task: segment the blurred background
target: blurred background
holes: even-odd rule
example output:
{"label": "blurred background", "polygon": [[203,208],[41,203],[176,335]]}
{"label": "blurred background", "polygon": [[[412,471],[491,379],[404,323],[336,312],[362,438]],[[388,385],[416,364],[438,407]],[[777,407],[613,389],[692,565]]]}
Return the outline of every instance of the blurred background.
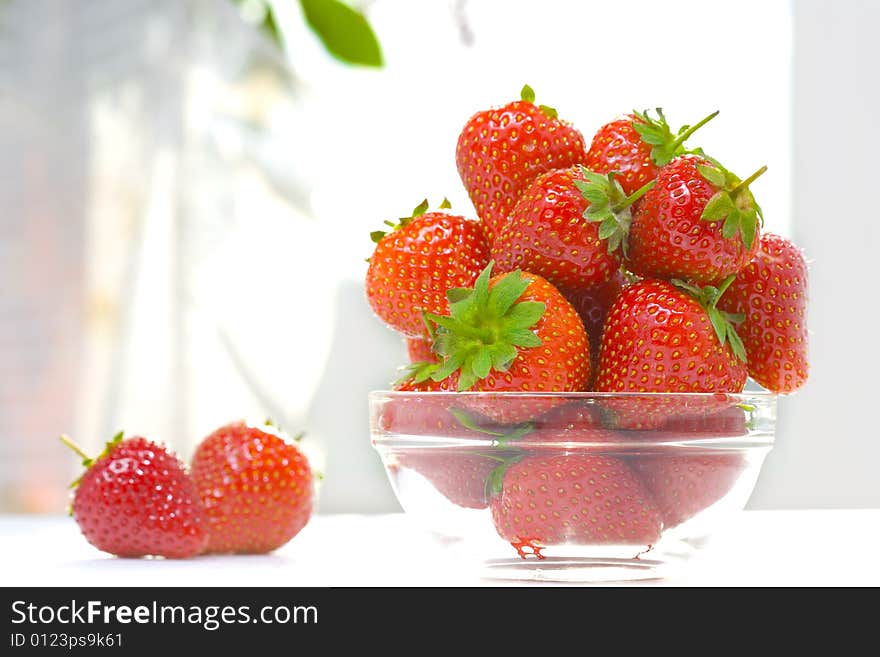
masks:
{"label": "blurred background", "polygon": [[352,0],[346,7],[326,0],[0,0],[0,512],[60,513],[79,464],[56,440],[65,431],[93,452],[119,428],[165,440],[187,459],[201,437],[232,418],[270,416],[287,429],[306,431],[313,456],[326,476],[318,505],[321,512],[380,512],[398,509],[368,434],[366,392],[387,387],[405,358],[403,342],[373,318],[362,294],[370,231],[428,197],[435,203],[447,195],[459,212],[474,214],[455,169],[454,148],[459,131],[472,112],[516,98],[525,81],[590,139],[599,125],[627,111],[662,106],[674,125],[693,122],[718,108],[722,115],[701,131],[697,142],[741,174],[767,163],[770,171],[753,188],[765,211],[767,230],[794,238],[811,259],[811,380],[801,392],[779,402],[779,436],[750,503],[751,508],[880,507],[880,436],[872,411],[880,362],[872,330],[880,324],[870,285],[879,245],[876,204],[870,201],[880,143],[875,121],[880,4],[869,0],[744,0],[726,5],[689,0],[632,0],[627,3],[489,0]]}

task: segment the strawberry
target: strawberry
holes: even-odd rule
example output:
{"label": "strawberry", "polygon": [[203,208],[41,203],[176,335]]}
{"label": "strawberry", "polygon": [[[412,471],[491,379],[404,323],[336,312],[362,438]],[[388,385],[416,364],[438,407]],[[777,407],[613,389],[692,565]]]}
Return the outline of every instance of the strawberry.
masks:
{"label": "strawberry", "polygon": [[521,93],[521,99],[501,107],[478,112],[467,121],[458,139],[456,151],[456,164],[463,183],[485,227],[490,243],[525,187],[539,174],[553,169],[569,167],[584,162],[586,151],[583,135],[569,124],[559,119],[556,110],[543,105],[534,105],[534,91],[526,84]]}
{"label": "strawberry", "polygon": [[184,558],[201,554],[208,542],[203,509],[195,487],[180,459],[165,447],[138,435],[124,439],[121,431],[107,445],[97,458],[91,459],[66,437],[61,439],[82,458],[87,470],[75,484],[72,514],[86,539],[98,549],[122,557],[160,556],[170,558]]}
{"label": "strawberry", "polygon": [[460,448],[455,450],[445,449],[420,449],[397,453],[397,462],[399,467],[408,468],[417,472],[428,480],[447,500],[460,507],[474,509],[484,509],[488,507],[486,485],[491,473],[504,460],[500,456],[490,455],[475,450],[471,451]]}
{"label": "strawberry", "polygon": [[[412,217],[400,219],[391,232],[375,231],[371,236],[376,243],[366,276],[366,296],[374,312],[393,329],[411,337],[427,337],[427,329],[422,319],[422,312],[446,313],[449,308],[445,293],[450,288],[472,285],[477,276],[489,261],[489,246],[481,225],[478,221],[442,212],[426,212],[428,205],[425,201],[413,211]],[[449,208],[448,202],[444,202],[440,208]]]}
{"label": "strawberry", "polygon": [[306,457],[298,447],[270,425],[256,426],[239,421],[224,426],[211,433],[197,446],[192,463],[192,475],[205,508],[210,537],[208,553],[265,553],[277,549],[293,538],[307,523],[312,513],[314,497],[313,475]]}
{"label": "strawberry", "polygon": [[542,276],[556,286],[577,289],[593,287],[609,280],[620,267],[621,257],[619,246],[630,221],[629,207],[647,188],[627,197],[614,178],[596,175],[577,166],[551,171],[540,175],[525,188],[506,221],[501,224],[491,248],[492,255],[501,273],[522,269]]}
{"label": "strawberry", "polygon": [[405,338],[405,342],[410,363],[437,362],[437,357],[432,348],[432,344],[431,340],[423,338]]}
{"label": "strawberry", "polygon": [[661,528],[660,515],[642,483],[621,459],[599,455],[566,454],[554,456],[528,456],[498,471],[492,482],[493,497],[490,502],[492,518],[498,534],[516,547],[521,557],[526,558],[526,548],[540,559],[542,547],[563,543],[651,545],[658,540]]}
{"label": "strawberry", "polygon": [[740,392],[747,378],[744,349],[731,322],[736,319],[716,308],[716,302],[725,290],[707,286],[701,290],[682,284],[682,289],[666,281],[645,280],[624,288],[610,308],[601,342],[596,390],[612,392]]}
{"label": "strawberry", "polygon": [[761,210],[747,187],[766,170],[764,166],[743,182],[715,161],[696,155],[678,156],[660,170],[654,186],[644,197],[633,216],[628,239],[627,267],[643,277],[688,279],[698,284],[715,284],[744,267],[753,256],[757,247]]}
{"label": "strawberry", "polygon": [[[576,310],[582,321],[589,337],[591,361],[591,371],[593,380],[598,370],[598,357],[602,334],[610,306],[627,282],[627,278],[622,271],[618,269],[606,283],[590,287],[578,289],[560,288],[560,291]],[[592,379],[589,385],[594,385]]]}
{"label": "strawberry", "polygon": [[[491,277],[492,262],[480,275],[472,289],[449,290],[450,316],[427,314],[426,319],[435,326],[435,351],[443,360],[431,376],[436,382],[457,375],[457,390],[561,392],[582,390],[589,376],[588,341],[582,322],[571,305],[554,286],[538,275],[517,272]],[[557,404],[558,400],[521,400],[515,397],[504,404],[497,396],[469,398],[469,404],[486,405],[485,414],[502,423],[514,423],[529,419],[535,411]]]}
{"label": "strawberry", "polygon": [[757,382],[773,392],[790,393],[801,387],[807,379],[809,370],[807,355],[808,340],[806,318],[808,273],[805,259],[801,251],[791,242],[775,234],[763,234],[760,239],[758,251],[753,259],[737,276],[719,303],[719,307],[732,313],[741,313],[746,318],[739,330],[747,355],[749,375]]}
{"label": "strawberry", "polygon": [[747,465],[744,456],[738,453],[678,454],[671,455],[657,454],[645,454],[633,460],[632,467],[638,473],[660,510],[665,528],[673,527],[687,520],[714,504],[730,491]]}
{"label": "strawberry", "polygon": [[651,117],[647,110],[618,118],[602,126],[595,135],[586,156],[585,167],[598,174],[616,172],[618,181],[627,196],[657,177],[659,169],[675,157],[685,153],[684,141],[719,113],[714,112],[693,126],[684,126],[676,133],[672,133],[661,108],[656,108],[657,118]]}

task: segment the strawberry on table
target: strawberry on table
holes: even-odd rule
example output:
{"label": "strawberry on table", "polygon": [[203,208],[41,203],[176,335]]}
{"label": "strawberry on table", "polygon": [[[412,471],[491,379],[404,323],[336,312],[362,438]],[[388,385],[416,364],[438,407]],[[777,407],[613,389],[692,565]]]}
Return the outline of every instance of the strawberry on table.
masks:
{"label": "strawberry on table", "polygon": [[[411,217],[401,218],[389,232],[377,231],[370,235],[376,243],[366,276],[366,296],[373,311],[391,328],[407,336],[426,338],[428,334],[421,312],[448,313],[446,291],[451,288],[470,286],[489,261],[489,247],[481,222],[440,211],[427,212],[428,204],[425,200],[413,212]],[[450,205],[445,200],[440,209],[447,209]]]}
{"label": "strawberry on table", "polygon": [[697,155],[684,155],[675,158],[660,170],[654,186],[642,199],[632,219],[628,240],[627,267],[636,274],[652,278],[682,278],[701,284],[716,284],[743,268],[752,258],[757,248],[760,226],[761,211],[748,186],[767,170],[763,167],[742,181],[716,161]]}
{"label": "strawberry on table", "polygon": [[753,259],[737,276],[719,303],[719,307],[729,312],[742,314],[745,318],[739,330],[747,355],[749,375],[757,382],[773,392],[790,393],[800,388],[807,380],[809,369],[807,353],[808,339],[806,318],[808,289],[808,273],[806,261],[800,249],[784,238],[773,234],[763,234],[760,239],[758,251]]}
{"label": "strawberry on table", "polygon": [[204,439],[197,448],[192,461],[192,476],[204,505],[210,537],[207,551],[211,553],[266,553],[281,547],[298,534],[310,519],[314,501],[314,477],[306,457],[296,444],[271,425],[256,426],[237,421],[219,428]]}
{"label": "strawberry on table", "polygon": [[205,549],[208,539],[203,510],[197,491],[181,460],[164,446],[140,436],[124,438],[121,431],[110,440],[97,458],[89,458],[65,436],[61,439],[82,458],[87,470],[75,484],[72,514],[86,539],[98,549],[122,557],[160,556],[170,558],[183,558],[198,555]]}
{"label": "strawberry on table", "polygon": [[496,531],[505,540],[511,542],[524,559],[529,552],[542,559],[541,548],[562,543],[572,543],[592,545],[613,544],[652,545],[660,536],[661,520],[659,512],[641,481],[621,459],[599,455],[569,454],[553,456],[528,456],[499,469],[493,478],[490,508]]}
{"label": "strawberry on table", "polygon": [[594,136],[586,156],[585,167],[597,174],[617,173],[617,179],[626,194],[631,194],[657,177],[659,169],[677,156],[686,153],[684,142],[700,128],[716,116],[717,110],[693,126],[683,126],[676,134],[671,131],[661,108],[656,108],[657,118],[652,117],[647,110],[618,118],[602,126]]}
{"label": "strawberry on table", "polygon": [[590,288],[605,283],[618,271],[621,264],[623,241],[630,224],[630,206],[650,188],[645,187],[629,196],[625,195],[615,176],[595,175],[579,165],[568,169],[554,170],[540,175],[527,187],[498,231],[491,247],[492,257],[501,273],[522,269],[542,276],[556,286],[572,289]]}
{"label": "strawberry on table", "polygon": [[521,93],[521,99],[500,107],[478,112],[467,121],[458,139],[456,150],[456,162],[459,173],[491,242],[525,187],[538,175],[549,170],[568,167],[584,162],[586,151],[583,135],[568,123],[559,119],[555,109],[534,103],[534,91],[526,84]]}

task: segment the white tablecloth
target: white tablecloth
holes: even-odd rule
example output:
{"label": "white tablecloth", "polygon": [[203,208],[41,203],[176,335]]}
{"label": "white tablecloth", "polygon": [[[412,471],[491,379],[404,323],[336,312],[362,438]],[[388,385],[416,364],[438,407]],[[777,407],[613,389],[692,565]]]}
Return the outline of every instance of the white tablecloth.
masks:
{"label": "white tablecloth", "polygon": [[[74,521],[67,517],[0,516],[0,542],[3,558],[0,567],[0,586],[326,586],[465,586],[498,585],[495,580],[485,580],[449,546],[444,546],[400,514],[383,515],[319,515],[290,543],[271,555],[201,557],[188,560],[115,559],[92,548],[80,534]],[[875,554],[880,541],[880,510],[747,511],[716,537],[681,575],[649,585],[744,586],[880,586],[880,562]]]}

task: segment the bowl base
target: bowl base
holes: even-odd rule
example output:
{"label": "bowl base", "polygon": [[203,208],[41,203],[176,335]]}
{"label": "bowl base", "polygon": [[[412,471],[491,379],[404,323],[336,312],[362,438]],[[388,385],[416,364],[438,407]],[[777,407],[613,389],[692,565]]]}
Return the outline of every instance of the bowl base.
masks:
{"label": "bowl base", "polygon": [[482,578],[492,580],[503,580],[572,583],[605,583],[662,580],[667,576],[670,564],[664,561],[645,559],[592,558],[588,557],[549,557],[542,559],[523,559],[517,557],[508,559],[492,559],[483,561]]}

